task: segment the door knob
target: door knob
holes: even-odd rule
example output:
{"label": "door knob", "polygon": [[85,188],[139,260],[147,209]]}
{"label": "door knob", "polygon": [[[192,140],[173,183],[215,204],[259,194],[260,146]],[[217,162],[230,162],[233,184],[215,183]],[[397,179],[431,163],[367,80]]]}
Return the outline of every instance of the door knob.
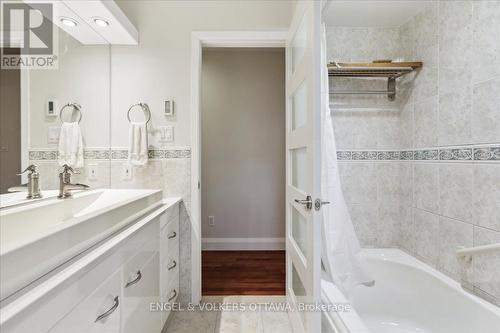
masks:
{"label": "door knob", "polygon": [[311,210],[312,208],[313,203],[312,198],[311,196],[307,196],[305,200],[294,199],[296,200],[293,200],[297,203],[304,205],[307,210]]}

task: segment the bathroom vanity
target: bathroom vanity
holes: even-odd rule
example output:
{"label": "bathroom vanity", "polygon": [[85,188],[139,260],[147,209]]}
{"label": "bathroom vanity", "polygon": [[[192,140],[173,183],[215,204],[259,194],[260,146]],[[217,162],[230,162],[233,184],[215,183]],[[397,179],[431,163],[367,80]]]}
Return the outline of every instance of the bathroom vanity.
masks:
{"label": "bathroom vanity", "polygon": [[[0,312],[0,328],[2,332],[160,332],[170,314],[171,304],[175,302],[179,294],[179,214],[180,198],[162,199],[161,190],[95,190],[81,193],[70,199],[50,199],[0,211],[6,222],[2,219],[2,244],[1,258],[2,264],[2,300]],[[45,217],[37,222],[36,215]]]}

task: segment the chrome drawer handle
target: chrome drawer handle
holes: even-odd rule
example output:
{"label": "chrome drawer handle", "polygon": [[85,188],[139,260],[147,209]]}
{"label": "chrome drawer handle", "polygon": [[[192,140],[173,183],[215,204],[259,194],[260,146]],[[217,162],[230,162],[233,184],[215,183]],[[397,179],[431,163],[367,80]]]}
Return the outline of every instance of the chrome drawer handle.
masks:
{"label": "chrome drawer handle", "polygon": [[176,298],[177,294],[177,292],[174,288],[173,292],[173,296],[172,296],[168,299],[168,303],[169,302]]}
{"label": "chrome drawer handle", "polygon": [[127,288],[137,283],[141,280],[142,276],[140,269],[136,274],[138,276],[133,280],[128,282],[125,286],[125,288]]}
{"label": "chrome drawer handle", "polygon": [[95,319],[95,323],[104,319],[109,316],[118,308],[119,304],[119,298],[117,295],[114,299],[114,303],[112,307],[108,310],[100,315]]}
{"label": "chrome drawer handle", "polygon": [[170,235],[169,234],[168,239],[171,239],[176,237],[177,235],[175,231]]}
{"label": "chrome drawer handle", "polygon": [[168,269],[169,271],[173,269],[177,266],[177,262],[174,260],[173,260],[171,265],[167,267],[169,268]]}

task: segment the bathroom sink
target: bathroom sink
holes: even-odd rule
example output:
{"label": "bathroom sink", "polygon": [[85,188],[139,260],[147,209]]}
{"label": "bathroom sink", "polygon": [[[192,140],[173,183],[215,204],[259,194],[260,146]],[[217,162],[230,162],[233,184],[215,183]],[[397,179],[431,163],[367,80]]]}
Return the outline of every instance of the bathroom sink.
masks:
{"label": "bathroom sink", "polygon": [[56,197],[58,194],[58,190],[46,190],[42,191],[43,198],[34,199],[26,199],[27,192],[19,192],[0,194],[0,209],[8,208],[10,207],[23,205],[30,204],[40,201]]}
{"label": "bathroom sink", "polygon": [[4,299],[67,261],[91,247],[132,222],[142,215],[161,204],[162,196],[161,190],[102,189],[75,193],[72,198],[64,199],[52,198],[34,202],[29,204],[0,209],[0,300]]}

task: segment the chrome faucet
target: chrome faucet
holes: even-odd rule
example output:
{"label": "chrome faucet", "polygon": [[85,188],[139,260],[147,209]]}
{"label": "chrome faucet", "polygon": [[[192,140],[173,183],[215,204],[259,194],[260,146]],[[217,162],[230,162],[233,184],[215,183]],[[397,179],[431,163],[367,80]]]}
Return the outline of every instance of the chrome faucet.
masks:
{"label": "chrome faucet", "polygon": [[17,175],[19,176],[28,171],[30,172],[27,176],[28,180],[28,183],[22,185],[9,188],[7,192],[22,192],[27,191],[28,193],[26,199],[34,199],[41,198],[42,196],[39,185],[39,181],[40,175],[37,171],[37,166],[34,164],[30,164],[24,171]]}
{"label": "chrome faucet", "polygon": [[66,164],[62,166],[63,170],[59,175],[59,193],[58,198],[62,199],[67,198],[72,196],[71,191],[76,190],[85,190],[89,188],[89,186],[84,184],[71,184],[71,174],[79,174],[74,171],[71,167]]}

